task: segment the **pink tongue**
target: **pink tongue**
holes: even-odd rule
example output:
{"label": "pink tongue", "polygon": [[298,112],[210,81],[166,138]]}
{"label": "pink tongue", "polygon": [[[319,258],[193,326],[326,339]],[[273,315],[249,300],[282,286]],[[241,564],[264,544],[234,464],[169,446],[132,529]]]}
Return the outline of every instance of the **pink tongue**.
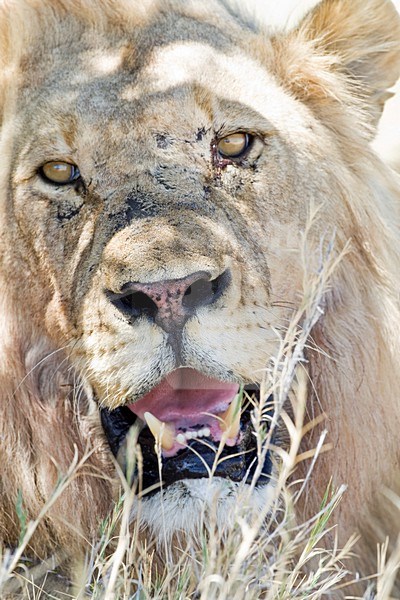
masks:
{"label": "pink tongue", "polygon": [[203,413],[218,414],[225,411],[239,390],[238,384],[224,382],[209,378],[194,369],[182,368],[171,372],[160,384],[139,400],[128,407],[144,421],[144,412],[149,412],[164,422],[173,422],[182,426],[194,426],[203,423],[201,418]]}

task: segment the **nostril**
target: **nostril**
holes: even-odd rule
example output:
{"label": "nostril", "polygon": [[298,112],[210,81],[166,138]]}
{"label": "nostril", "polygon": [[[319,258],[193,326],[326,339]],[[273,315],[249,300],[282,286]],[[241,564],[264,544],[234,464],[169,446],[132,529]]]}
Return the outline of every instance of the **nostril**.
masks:
{"label": "nostril", "polygon": [[130,293],[113,300],[113,304],[118,308],[130,316],[130,317],[137,318],[144,316],[154,319],[157,313],[158,309],[156,304],[148,295],[143,292],[138,291],[136,292]]}
{"label": "nostril", "polygon": [[184,308],[194,309],[199,306],[210,304],[213,300],[214,295],[212,288],[212,282],[204,279],[195,282],[190,286],[187,289],[184,294],[183,301],[182,300]]}
{"label": "nostril", "polygon": [[230,275],[229,271],[226,271],[211,281],[203,278],[196,281],[186,289],[182,301],[184,308],[191,310],[214,303],[223,293],[230,283]]}
{"label": "nostril", "polygon": [[213,294],[214,294],[214,301],[221,296],[229,285],[231,280],[230,271],[226,270],[228,271],[223,272],[220,276],[211,281]]}

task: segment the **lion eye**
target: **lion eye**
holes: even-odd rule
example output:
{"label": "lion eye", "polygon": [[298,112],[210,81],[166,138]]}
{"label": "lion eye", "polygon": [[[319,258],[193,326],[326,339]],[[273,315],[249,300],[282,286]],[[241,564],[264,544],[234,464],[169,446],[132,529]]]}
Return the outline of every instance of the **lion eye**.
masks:
{"label": "lion eye", "polygon": [[63,185],[71,183],[75,181],[80,177],[80,173],[78,167],[73,164],[61,161],[52,161],[47,163],[46,163],[40,168],[40,172],[43,177],[50,182],[58,184]]}
{"label": "lion eye", "polygon": [[227,158],[237,158],[243,155],[248,148],[250,144],[251,137],[246,133],[237,132],[239,133],[234,133],[223,138],[218,142],[217,147],[219,153],[222,157]]}

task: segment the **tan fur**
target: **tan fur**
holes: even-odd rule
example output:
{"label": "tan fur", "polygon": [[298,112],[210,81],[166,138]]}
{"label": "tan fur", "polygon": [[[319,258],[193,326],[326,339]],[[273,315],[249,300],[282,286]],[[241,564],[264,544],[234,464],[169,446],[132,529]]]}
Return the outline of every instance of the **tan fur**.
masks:
{"label": "tan fur", "polygon": [[[62,496],[32,539],[32,548],[43,557],[59,546],[73,551],[95,536],[101,519],[113,504],[112,461],[100,427],[96,402],[112,408],[138,398],[176,366],[174,351],[160,327],[143,320],[132,326],[119,317],[103,291],[118,292],[127,281],[154,282],[205,270],[215,277],[229,268],[233,278],[220,303],[203,309],[185,325],[180,363],[222,380],[260,381],[265,363],[278,351],[278,331],[284,329],[298,300],[304,274],[299,251],[310,204],[321,207],[311,234],[315,245],[334,232],[337,252],[350,240],[351,247],[332,281],[324,317],[312,335],[320,351],[309,353],[310,415],[327,412],[329,435],[335,449],[319,462],[305,511],[316,511],[329,479],[349,486],[338,516],[342,540],[356,530],[364,532],[366,571],[373,571],[376,538],[366,536],[375,521],[387,533],[396,529],[396,518],[382,503],[382,487],[398,485],[400,413],[399,390],[400,316],[399,299],[400,249],[399,181],[368,147],[388,88],[399,76],[400,26],[394,7],[386,0],[324,0],[296,26],[282,32],[268,23],[268,13],[230,0],[93,1],[67,0],[7,0],[1,5],[0,36],[1,91],[0,194],[1,312],[0,532],[6,543],[15,544],[19,527],[14,505],[20,489],[28,517],[34,518],[76,452],[93,451],[84,468]],[[258,136],[245,165],[220,166],[212,154],[215,139],[241,129]],[[67,160],[79,165],[87,189],[53,188],[38,178],[37,169],[48,160]]]}

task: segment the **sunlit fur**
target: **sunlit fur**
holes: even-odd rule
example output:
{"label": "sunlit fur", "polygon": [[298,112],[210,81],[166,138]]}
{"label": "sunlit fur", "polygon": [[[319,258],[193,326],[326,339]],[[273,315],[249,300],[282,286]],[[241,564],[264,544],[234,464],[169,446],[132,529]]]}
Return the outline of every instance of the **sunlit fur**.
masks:
{"label": "sunlit fur", "polygon": [[[104,0],[4,0],[0,8],[1,207],[0,382],[0,532],[6,543],[15,544],[20,532],[15,504],[19,491],[28,518],[35,517],[76,452],[92,451],[87,463],[39,526],[30,547],[42,557],[60,547],[72,552],[94,537],[115,496],[114,466],[99,421],[97,404],[113,408],[140,397],[177,366],[175,350],[162,329],[144,318],[131,325],[117,313],[104,291],[118,292],[128,281],[151,282],[181,278],[196,271],[208,271],[214,278],[229,268],[233,278],[219,302],[202,308],[185,326],[181,343],[181,363],[224,381],[258,382],[298,302],[304,271],[299,249],[311,205],[319,208],[310,236],[310,248],[335,235],[335,252],[351,244],[331,283],[324,315],[313,334],[308,355],[310,417],[325,411],[332,450],[318,462],[303,510],[316,512],[329,479],[349,487],[337,515],[341,540],[357,529],[363,535],[365,570],[373,570],[376,539],[397,529],[398,517],[383,499],[383,486],[398,487],[400,413],[399,392],[400,317],[399,310],[400,251],[398,178],[375,156],[369,146],[389,87],[399,75],[400,27],[394,7],[386,0],[324,0],[298,23],[280,30],[255,3],[224,0]],[[243,129],[255,135],[255,143],[243,165],[218,163],[214,140]],[[52,187],[37,175],[38,168],[49,160],[66,160],[79,166],[86,188]],[[157,504],[156,496],[146,508],[148,523]],[[178,500],[166,491],[170,508]]]}
{"label": "sunlit fur", "polygon": [[216,478],[212,479],[184,480],[175,483],[163,493],[151,497],[147,501],[135,506],[132,512],[133,518],[138,519],[141,527],[156,541],[158,548],[162,551],[164,544],[173,548],[171,542],[181,535],[183,546],[187,541],[188,537],[195,541],[200,540],[203,527],[207,528],[207,523],[217,524],[221,537],[232,528],[239,514],[243,514],[244,507],[248,506],[253,515],[258,516],[270,506],[273,494],[272,486],[255,488],[250,499],[245,487],[240,484]]}

